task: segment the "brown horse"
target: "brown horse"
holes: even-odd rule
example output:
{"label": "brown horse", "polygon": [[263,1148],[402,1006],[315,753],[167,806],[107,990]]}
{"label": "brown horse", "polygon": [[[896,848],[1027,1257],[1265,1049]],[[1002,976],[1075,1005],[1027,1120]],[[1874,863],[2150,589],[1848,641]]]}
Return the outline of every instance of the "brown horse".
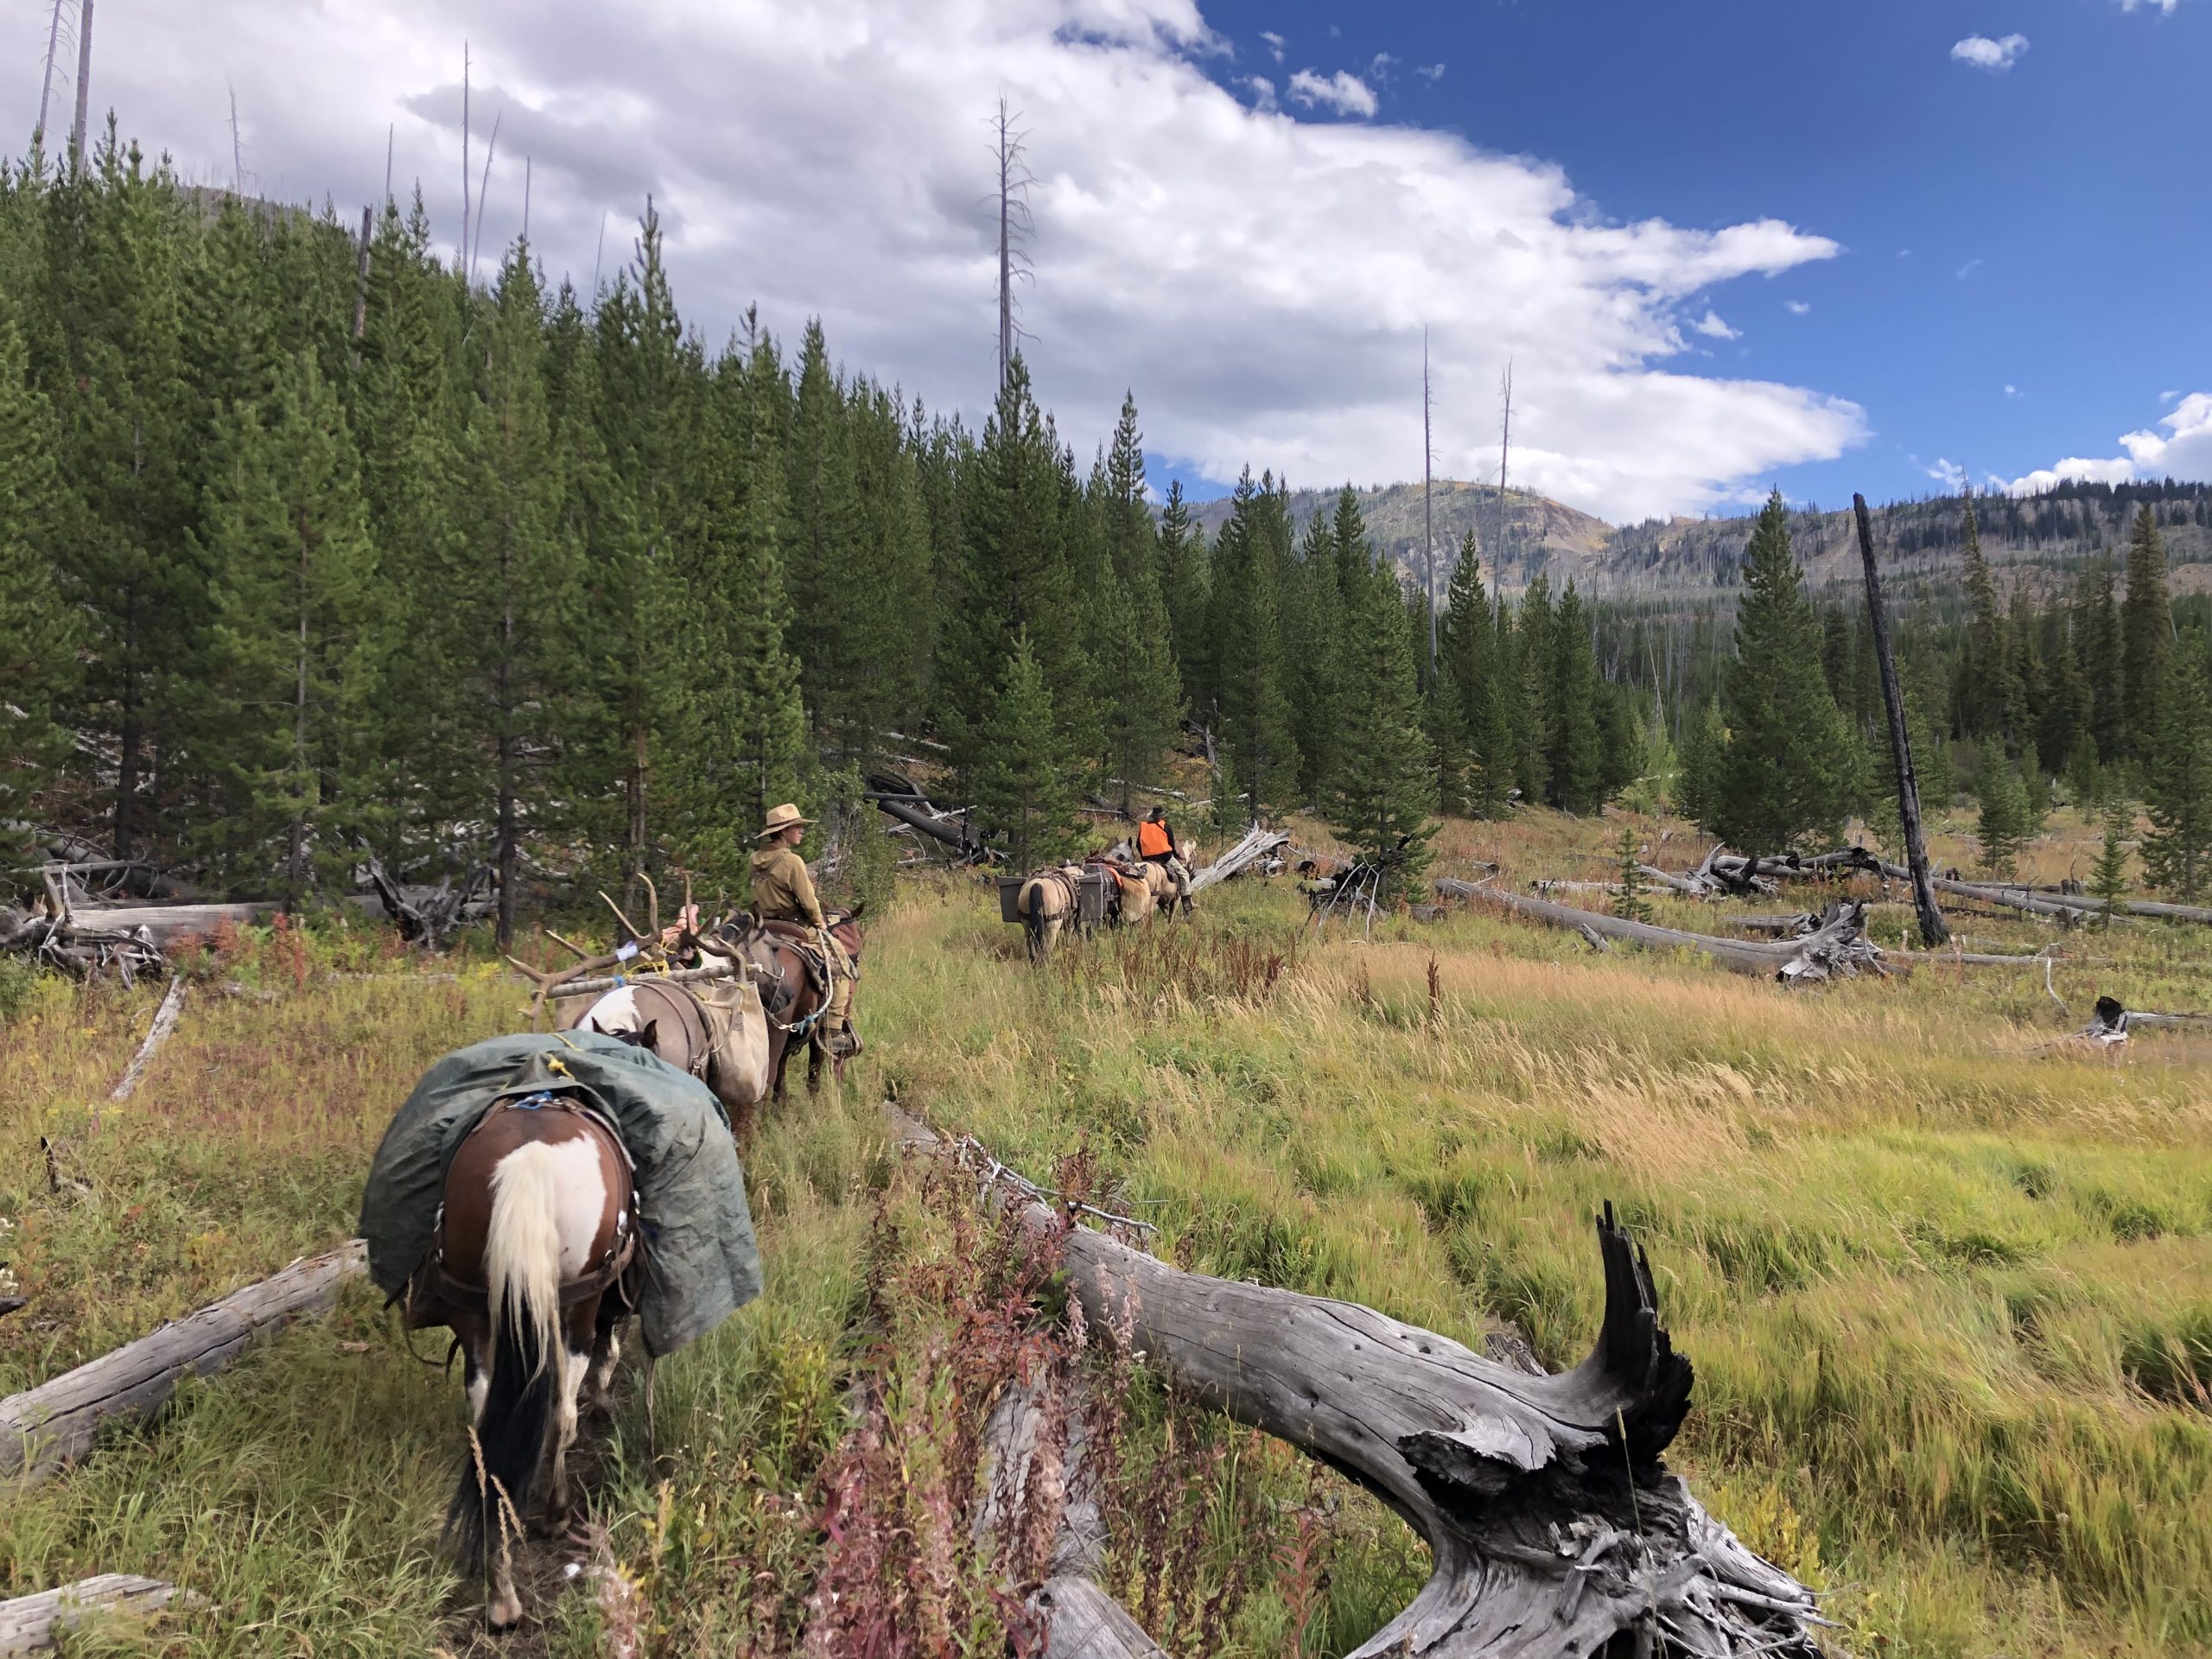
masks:
{"label": "brown horse", "polygon": [[472,1454],[448,1509],[448,1532],[468,1572],[491,1571],[486,1618],[493,1631],[509,1630],[522,1618],[508,1545],[529,1514],[540,1465],[550,1456],[550,1513],[559,1518],[569,1508],[566,1455],[577,1433],[580,1396],[588,1376],[594,1404],[605,1405],[620,1347],[616,1327],[627,1306],[618,1287],[636,1253],[636,1205],[628,1158],[613,1128],[568,1096],[538,1095],[493,1105],[458,1147],[446,1173],[436,1246],[417,1323],[449,1325],[464,1355],[466,1388],[473,1417]]}
{"label": "brown horse", "polygon": [[[829,1006],[829,988],[817,982],[812,966],[818,959],[810,929],[798,924],[758,921],[743,912],[699,938],[700,947],[708,953],[752,963],[761,988],[768,1024],[770,1093],[779,1104],[785,1097],[786,1065],[794,1044],[804,1044],[809,1054],[807,1084],[810,1094],[819,1092],[823,1065],[827,1058],[834,1082],[842,1084],[843,1057],[827,1053],[820,1027]],[[865,906],[855,906],[850,912],[828,912],[829,931],[842,947],[858,975],[864,939],[857,923]]]}

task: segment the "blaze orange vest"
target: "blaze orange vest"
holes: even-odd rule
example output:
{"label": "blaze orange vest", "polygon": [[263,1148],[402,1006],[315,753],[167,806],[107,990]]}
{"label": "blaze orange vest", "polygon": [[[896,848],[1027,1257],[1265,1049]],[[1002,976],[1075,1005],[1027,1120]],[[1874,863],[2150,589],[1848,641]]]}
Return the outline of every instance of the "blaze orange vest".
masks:
{"label": "blaze orange vest", "polygon": [[1148,858],[1172,855],[1172,842],[1166,826],[1163,823],[1147,820],[1141,823],[1138,831],[1138,849],[1141,857]]}

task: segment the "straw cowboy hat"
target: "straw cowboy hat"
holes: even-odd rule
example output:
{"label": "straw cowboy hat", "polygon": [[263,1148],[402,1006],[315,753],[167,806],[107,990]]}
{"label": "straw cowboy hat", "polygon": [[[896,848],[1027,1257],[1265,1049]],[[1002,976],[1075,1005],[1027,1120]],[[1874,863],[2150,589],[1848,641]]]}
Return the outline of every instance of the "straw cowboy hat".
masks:
{"label": "straw cowboy hat", "polygon": [[767,815],[765,827],[756,835],[755,839],[767,838],[793,826],[810,826],[817,821],[802,816],[795,804],[786,803],[772,808]]}

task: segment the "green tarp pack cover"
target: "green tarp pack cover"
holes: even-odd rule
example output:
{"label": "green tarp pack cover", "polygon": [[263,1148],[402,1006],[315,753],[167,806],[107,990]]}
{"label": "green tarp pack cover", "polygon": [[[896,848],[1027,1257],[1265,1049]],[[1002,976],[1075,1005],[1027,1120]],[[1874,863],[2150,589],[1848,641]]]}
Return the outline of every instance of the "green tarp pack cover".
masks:
{"label": "green tarp pack cover", "polygon": [[360,1227],[372,1281],[390,1295],[401,1297],[434,1242],[446,1169],[462,1141],[496,1101],[543,1092],[581,1095],[618,1127],[635,1166],[640,1236],[646,1255],[639,1308],[644,1342],[651,1355],[663,1356],[706,1334],[761,1291],[760,1263],[735,1145],[722,1107],[706,1086],[644,1050],[596,1033],[519,1034],[492,1039],[448,1054],[425,1073],[389,1127],[375,1156],[363,1197]]}

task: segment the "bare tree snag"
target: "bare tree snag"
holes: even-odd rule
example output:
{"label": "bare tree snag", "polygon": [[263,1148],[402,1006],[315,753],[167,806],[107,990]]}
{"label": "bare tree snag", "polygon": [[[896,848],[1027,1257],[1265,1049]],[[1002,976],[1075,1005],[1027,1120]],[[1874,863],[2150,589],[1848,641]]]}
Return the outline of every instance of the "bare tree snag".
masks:
{"label": "bare tree snag", "polygon": [[175,1603],[197,1604],[201,1599],[163,1581],[130,1574],[105,1573],[53,1590],[0,1602],[0,1656],[49,1651],[90,1616],[111,1613],[151,1615]]}
{"label": "bare tree snag", "polygon": [[42,1478],[90,1449],[101,1422],[118,1414],[149,1415],[164,1403],[184,1375],[210,1376],[230,1363],[254,1338],[280,1328],[299,1316],[327,1309],[346,1281],[363,1272],[365,1246],[357,1239],[336,1250],[294,1262],[271,1278],[257,1282],[36,1388],[0,1402],[0,1476],[19,1474],[29,1482]]}
{"label": "bare tree snag", "polygon": [[1565,1375],[1534,1376],[1360,1306],[1183,1272],[1101,1232],[1070,1224],[1046,1205],[1001,1195],[1032,1225],[1062,1232],[1064,1272],[1094,1332],[1118,1332],[1176,1389],[1311,1452],[1376,1492],[1425,1538],[1434,1562],[1432,1578],[1408,1607],[1353,1652],[1352,1659],[1408,1653],[1444,1659],[1579,1659],[1606,1652],[1818,1659],[1816,1598],[1811,1591],[1752,1552],[1702,1509],[1661,1459],[1689,1410],[1693,1370],[1661,1325],[1648,1262],[1608,1208],[1596,1224],[1606,1289],[1605,1316],[1590,1356]]}
{"label": "bare tree snag", "polygon": [[1932,948],[1948,942],[1949,931],[1937,905],[1931,883],[1920,811],[1918,793],[1900,683],[1894,659],[1880,587],[1869,513],[1864,495],[1853,494],[1856,524],[1866,588],[1872,636],[1878,660],[1898,790],[1902,830],[1923,944]]}
{"label": "bare tree snag", "polygon": [[174,1031],[187,995],[187,981],[173,976],[146,1035],[125,1071],[109,1097],[111,1102],[125,1101],[137,1086],[155,1054]]}

